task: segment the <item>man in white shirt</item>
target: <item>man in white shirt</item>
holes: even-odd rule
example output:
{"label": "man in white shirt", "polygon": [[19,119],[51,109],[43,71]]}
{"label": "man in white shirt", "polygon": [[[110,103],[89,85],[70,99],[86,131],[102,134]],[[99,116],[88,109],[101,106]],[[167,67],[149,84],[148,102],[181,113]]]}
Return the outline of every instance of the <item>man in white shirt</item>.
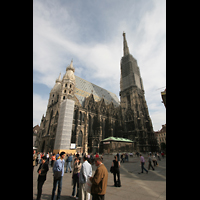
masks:
{"label": "man in white shirt", "polygon": [[84,156],[83,159],[83,163],[80,171],[79,180],[79,199],[82,200],[89,200],[90,198],[90,194],[85,191],[85,184],[87,181],[88,177],[91,177],[92,175],[92,166],[88,163],[87,159],[89,158],[86,156]]}

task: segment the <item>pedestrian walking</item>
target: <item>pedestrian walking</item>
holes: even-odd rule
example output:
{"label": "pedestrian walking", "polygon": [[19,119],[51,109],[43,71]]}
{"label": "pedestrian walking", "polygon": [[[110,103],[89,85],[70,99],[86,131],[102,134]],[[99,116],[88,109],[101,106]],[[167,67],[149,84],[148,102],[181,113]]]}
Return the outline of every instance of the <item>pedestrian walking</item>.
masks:
{"label": "pedestrian walking", "polygon": [[[119,171],[120,165],[120,161],[118,161],[118,157],[116,156],[113,157],[115,158],[112,163],[112,167],[114,167],[113,175],[114,177],[114,186],[117,187],[121,187],[120,174],[120,169]],[[116,174],[118,179],[116,182]]]}
{"label": "pedestrian walking", "polygon": [[155,167],[157,164],[157,160],[155,156],[155,154],[152,159],[152,160],[154,164]]}
{"label": "pedestrian walking", "polygon": [[[70,197],[76,197],[76,199],[80,198],[79,197],[79,178],[80,172],[82,165],[80,162],[80,158],[77,158],[76,156],[75,160],[73,170],[72,176],[73,186],[72,196]],[[76,185],[77,187],[77,194],[76,191]],[[76,196],[75,195],[76,192]]]}
{"label": "pedestrian walking", "polygon": [[90,194],[85,191],[85,184],[87,181],[88,177],[91,177],[92,175],[92,168],[91,164],[89,164],[87,160],[88,158],[89,157],[85,156],[83,158],[83,163],[80,171],[79,180],[79,200],[86,200],[90,199]]}
{"label": "pedestrian walking", "polygon": [[49,169],[47,161],[47,157],[45,156],[43,156],[41,160],[42,160],[42,161],[37,171],[39,175],[38,176],[38,180],[37,178],[38,183],[37,188],[37,200],[40,200],[42,192],[42,188],[44,183],[46,180],[46,176]]}
{"label": "pedestrian walking", "polygon": [[91,192],[92,198],[92,200],[105,200],[105,196],[107,187],[108,177],[108,172],[105,166],[100,158],[96,158],[95,160],[95,164],[97,167],[97,168],[93,177],[90,177],[90,181],[92,182]]}
{"label": "pedestrian walking", "polygon": [[68,171],[68,167],[69,169],[71,174],[72,171],[71,166],[72,158],[72,154],[70,154],[66,160],[67,165],[65,173],[69,172]]}
{"label": "pedestrian walking", "polygon": [[53,167],[53,173],[54,179],[53,183],[52,196],[51,200],[55,200],[55,192],[58,184],[57,199],[58,200],[60,199],[60,196],[62,188],[62,180],[64,173],[64,166],[65,162],[64,160],[65,156],[65,152],[61,152],[60,154],[60,158],[59,159],[55,161],[55,163]]}
{"label": "pedestrian walking", "polygon": [[148,172],[149,171],[144,168],[145,162],[145,160],[143,156],[141,155],[143,154],[140,154],[140,158],[141,168],[141,173],[143,173],[143,168],[146,172],[147,174]]}
{"label": "pedestrian walking", "polygon": [[151,162],[151,157],[149,153],[148,158],[148,163],[149,161],[148,168],[149,171],[150,167],[154,170],[154,169]]}

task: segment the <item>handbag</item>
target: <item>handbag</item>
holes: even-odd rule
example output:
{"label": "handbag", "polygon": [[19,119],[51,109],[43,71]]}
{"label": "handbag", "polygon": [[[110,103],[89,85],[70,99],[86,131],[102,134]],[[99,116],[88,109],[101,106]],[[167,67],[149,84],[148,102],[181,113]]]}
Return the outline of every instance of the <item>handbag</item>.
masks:
{"label": "handbag", "polygon": [[61,178],[62,172],[63,171],[55,171],[54,176],[54,180],[57,180]]}
{"label": "handbag", "polygon": [[113,173],[114,173],[114,166],[111,166],[110,168],[110,172]]}
{"label": "handbag", "polygon": [[89,193],[91,193],[92,182],[90,180],[88,176],[87,182],[85,184],[85,189],[84,190]]}

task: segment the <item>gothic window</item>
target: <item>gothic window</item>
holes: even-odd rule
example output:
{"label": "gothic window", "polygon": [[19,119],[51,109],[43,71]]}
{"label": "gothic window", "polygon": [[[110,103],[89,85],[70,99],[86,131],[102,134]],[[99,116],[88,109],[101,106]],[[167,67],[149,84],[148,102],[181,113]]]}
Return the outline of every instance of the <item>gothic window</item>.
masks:
{"label": "gothic window", "polygon": [[81,147],[82,145],[82,139],[83,135],[81,130],[79,133],[78,140],[78,147]]}
{"label": "gothic window", "polygon": [[81,125],[82,116],[82,112],[80,112],[79,115],[79,124]]}
{"label": "gothic window", "polygon": [[67,83],[66,82],[65,87],[67,87]]}
{"label": "gothic window", "polygon": [[63,101],[65,98],[65,96],[63,96]]}
{"label": "gothic window", "polygon": [[129,104],[131,104],[130,97],[129,93],[127,96],[128,105]]}
{"label": "gothic window", "polygon": [[49,134],[50,127],[53,114],[53,110],[52,109],[50,116],[49,124],[48,128],[47,135]]}
{"label": "gothic window", "polygon": [[54,98],[54,93],[53,96]]}
{"label": "gothic window", "polygon": [[72,87],[71,83],[70,85],[70,89]]}
{"label": "gothic window", "polygon": [[55,117],[55,123],[58,122],[58,110]]}
{"label": "gothic window", "polygon": [[88,125],[89,131],[89,136],[93,135],[92,134],[92,129],[91,131],[92,127],[92,119],[90,115],[89,116],[89,127]]}
{"label": "gothic window", "polygon": [[66,90],[64,90],[64,93],[66,93]]}
{"label": "gothic window", "polygon": [[74,120],[76,115],[76,110],[74,110],[73,117]]}
{"label": "gothic window", "polygon": [[82,119],[83,123],[85,119],[84,120],[85,114],[83,112]]}

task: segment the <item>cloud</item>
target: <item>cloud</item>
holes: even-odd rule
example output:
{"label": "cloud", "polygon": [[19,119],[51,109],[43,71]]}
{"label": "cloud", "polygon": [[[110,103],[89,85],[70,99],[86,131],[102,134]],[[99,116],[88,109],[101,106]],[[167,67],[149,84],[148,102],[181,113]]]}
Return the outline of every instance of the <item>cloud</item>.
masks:
{"label": "cloud", "polygon": [[[89,1],[78,1],[74,2],[68,1],[35,1],[34,2],[33,29],[33,79],[34,83],[45,84],[51,89],[55,83],[55,81],[61,71],[63,77],[67,66],[71,63],[70,62],[73,57],[76,75],[104,88],[114,93],[118,96],[120,88],[120,61],[123,54],[123,41],[122,32],[125,31],[130,52],[137,61],[143,81],[146,100],[149,107],[149,111],[153,121],[154,129],[158,130],[165,121],[165,111],[161,102],[160,91],[155,90],[166,85],[166,10],[165,1],[152,0],[152,1],[111,1],[104,1],[92,3]],[[45,110],[47,105],[42,109]]]}
{"label": "cloud", "polygon": [[39,95],[34,93],[33,96],[33,126],[38,125],[36,124],[40,125],[40,122],[42,118],[43,113],[44,115],[45,116],[48,100],[47,96],[46,99],[44,96],[43,98]]}

